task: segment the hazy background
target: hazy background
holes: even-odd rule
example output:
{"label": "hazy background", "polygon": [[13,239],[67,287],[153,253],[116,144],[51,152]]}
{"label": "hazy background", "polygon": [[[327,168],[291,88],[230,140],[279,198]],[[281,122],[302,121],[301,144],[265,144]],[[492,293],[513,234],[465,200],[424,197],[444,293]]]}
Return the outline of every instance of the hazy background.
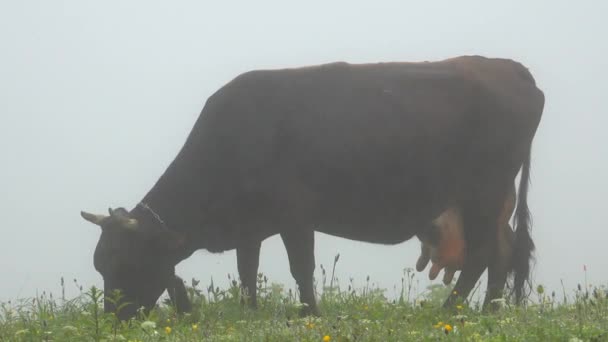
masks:
{"label": "hazy background", "polygon": [[[529,195],[534,221],[533,236],[538,246],[535,280],[559,291],[561,278],[569,290],[584,281],[583,264],[587,265],[589,283],[608,284],[608,264],[606,211],[608,190],[607,117],[608,44],[607,1],[458,1],[369,1],[364,4],[353,1],[240,1],[14,1],[0,0],[0,244],[0,300],[31,296],[43,290],[58,292],[61,275],[70,282],[75,277],[83,286],[102,285],[102,279],[93,268],[92,257],[100,229],[79,218],[79,210],[105,213],[109,206],[133,207],[161,175],[183,143],[208,96],[239,73],[256,68],[280,68],[337,61],[360,62],[437,60],[464,54],[475,54],[516,59],[528,66],[546,95],[546,108],[533,148],[532,185]],[[352,276],[356,285],[363,287],[367,274],[392,294],[405,267],[413,267],[418,253],[418,240],[391,247],[355,242],[317,234],[316,261],[328,268],[337,252],[342,255],[336,270],[344,285]],[[201,251],[177,267],[181,276],[226,284],[228,273],[236,274],[235,252],[214,255]],[[271,279],[294,287],[282,242],[276,236],[263,243],[260,270]],[[426,274],[419,274],[420,287],[426,286]]]}

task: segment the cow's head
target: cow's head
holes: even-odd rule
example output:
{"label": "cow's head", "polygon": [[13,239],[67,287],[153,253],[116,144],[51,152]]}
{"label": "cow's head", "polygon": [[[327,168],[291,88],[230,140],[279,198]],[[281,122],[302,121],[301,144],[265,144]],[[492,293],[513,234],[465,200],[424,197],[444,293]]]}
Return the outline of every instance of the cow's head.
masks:
{"label": "cow's head", "polygon": [[[168,230],[143,216],[136,213],[129,214],[123,207],[115,210],[109,209],[109,215],[98,215],[82,212],[81,215],[84,219],[101,227],[101,235],[94,253],[94,265],[103,277],[105,298],[104,303],[105,312],[116,312],[120,319],[127,319],[134,316],[138,308],[143,306],[147,311],[154,306],[157,300],[164,290],[169,287],[175,278],[174,267],[177,262],[175,255],[184,240],[180,234]],[[120,304],[112,303],[112,294],[118,288],[123,295]]]}

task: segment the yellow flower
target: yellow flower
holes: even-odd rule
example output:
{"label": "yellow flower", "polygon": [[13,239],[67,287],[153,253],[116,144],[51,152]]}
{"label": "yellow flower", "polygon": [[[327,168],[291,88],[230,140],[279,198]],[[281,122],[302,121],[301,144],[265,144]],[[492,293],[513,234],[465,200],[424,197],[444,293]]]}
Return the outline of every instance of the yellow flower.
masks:
{"label": "yellow flower", "polygon": [[459,310],[462,310],[463,308],[463,306],[462,305],[458,305],[455,307]]}
{"label": "yellow flower", "polygon": [[192,324],[192,329],[193,331],[197,331],[198,329],[198,325],[196,324]]}
{"label": "yellow flower", "polygon": [[435,325],[434,326],[435,328],[439,328],[443,326],[444,325],[443,322],[439,321],[441,322],[439,322]]}
{"label": "yellow flower", "polygon": [[451,329],[453,329],[451,325],[447,324],[444,326],[444,330],[445,334],[447,334],[453,330]]}
{"label": "yellow flower", "polygon": [[172,330],[171,327],[167,326],[166,328],[165,326],[165,330],[166,334],[170,334]]}
{"label": "yellow flower", "polygon": [[323,338],[323,342],[327,342],[331,341],[331,337],[329,335],[325,335]]}

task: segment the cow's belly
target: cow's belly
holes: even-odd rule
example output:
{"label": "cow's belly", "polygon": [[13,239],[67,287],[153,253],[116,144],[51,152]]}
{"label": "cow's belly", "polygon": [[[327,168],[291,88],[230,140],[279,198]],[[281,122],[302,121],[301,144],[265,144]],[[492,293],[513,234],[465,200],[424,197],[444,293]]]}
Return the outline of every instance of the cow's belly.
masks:
{"label": "cow's belly", "polygon": [[410,226],[390,225],[381,224],[375,225],[363,225],[359,223],[347,224],[343,223],[325,224],[315,227],[316,231],[330,235],[347,239],[365,242],[383,244],[399,244],[412,238],[419,230],[422,226],[414,227]]}

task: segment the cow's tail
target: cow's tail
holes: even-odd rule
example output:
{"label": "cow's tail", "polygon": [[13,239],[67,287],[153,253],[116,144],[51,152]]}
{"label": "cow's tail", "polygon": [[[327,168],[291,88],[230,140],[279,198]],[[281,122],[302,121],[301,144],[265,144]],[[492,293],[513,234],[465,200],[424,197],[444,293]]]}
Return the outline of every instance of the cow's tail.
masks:
{"label": "cow's tail", "polygon": [[531,147],[527,150],[527,153],[521,169],[521,175],[518,194],[517,203],[514,219],[516,225],[514,246],[512,263],[514,275],[513,289],[515,293],[515,297],[517,304],[521,303],[527,284],[529,287],[530,269],[530,265],[532,261],[535,246],[530,234],[531,224],[531,217],[527,202],[527,196],[530,179]]}

